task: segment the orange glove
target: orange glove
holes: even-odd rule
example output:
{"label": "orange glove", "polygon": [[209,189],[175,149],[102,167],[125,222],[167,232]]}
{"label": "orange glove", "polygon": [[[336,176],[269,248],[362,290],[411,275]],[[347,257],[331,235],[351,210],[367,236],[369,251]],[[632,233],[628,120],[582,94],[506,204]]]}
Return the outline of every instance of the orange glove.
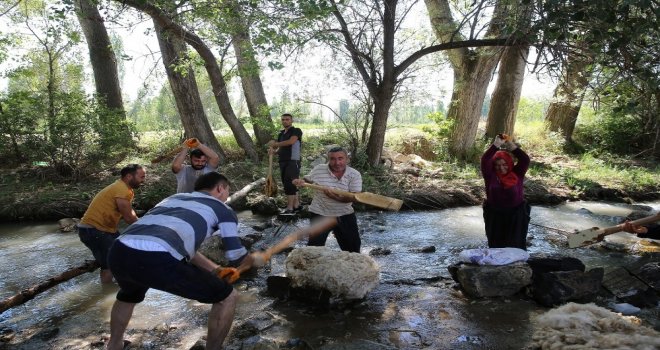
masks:
{"label": "orange glove", "polygon": [[195,148],[199,146],[199,141],[195,138],[190,138],[185,141],[185,144],[190,148]]}
{"label": "orange glove", "polygon": [[497,135],[502,139],[502,140],[506,142],[511,141],[512,141],[510,136],[506,134],[502,133]]}
{"label": "orange glove", "polygon": [[224,280],[228,283],[232,284],[238,280],[240,276],[240,272],[235,268],[231,267],[223,268],[219,267],[216,269],[216,273],[218,277]]}

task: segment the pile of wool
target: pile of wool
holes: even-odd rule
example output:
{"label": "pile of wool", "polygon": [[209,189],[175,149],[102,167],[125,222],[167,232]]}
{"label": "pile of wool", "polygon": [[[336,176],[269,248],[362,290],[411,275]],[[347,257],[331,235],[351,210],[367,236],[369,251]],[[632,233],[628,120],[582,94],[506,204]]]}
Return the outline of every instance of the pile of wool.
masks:
{"label": "pile of wool", "polygon": [[532,337],[534,349],[650,349],[660,349],[660,333],[650,328],[641,325],[641,320],[633,316],[624,316],[593,304],[583,304],[569,303],[542,314],[536,320],[536,329]]}
{"label": "pile of wool", "polygon": [[304,247],[293,250],[288,256],[285,262],[286,268],[286,274],[291,280],[291,287],[308,287],[328,290],[333,296],[348,299],[360,299],[379,284],[379,267],[372,258],[366,255],[341,251],[336,251],[323,247]]}

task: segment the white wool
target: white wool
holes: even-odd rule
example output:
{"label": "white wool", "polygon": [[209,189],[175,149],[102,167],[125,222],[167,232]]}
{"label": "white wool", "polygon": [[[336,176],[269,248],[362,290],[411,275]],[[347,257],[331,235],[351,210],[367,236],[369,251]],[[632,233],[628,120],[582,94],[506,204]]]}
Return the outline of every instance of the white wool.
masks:
{"label": "white wool", "polygon": [[641,325],[641,320],[633,316],[624,316],[593,304],[583,304],[570,303],[551,310],[537,317],[536,322],[537,328],[532,337],[535,347],[542,349],[638,349],[660,349],[660,333],[650,328]]}
{"label": "white wool", "polygon": [[363,254],[332,250],[324,247],[304,247],[293,250],[288,256],[285,262],[287,275],[291,280],[292,287],[310,287],[328,290],[334,296],[349,299],[360,299],[379,284],[379,267],[371,257]]}

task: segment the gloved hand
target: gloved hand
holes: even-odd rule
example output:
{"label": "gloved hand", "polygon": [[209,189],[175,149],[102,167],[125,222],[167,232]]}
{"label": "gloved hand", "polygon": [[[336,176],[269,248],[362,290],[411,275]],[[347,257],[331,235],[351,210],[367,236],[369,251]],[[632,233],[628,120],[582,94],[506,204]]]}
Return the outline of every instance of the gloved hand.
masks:
{"label": "gloved hand", "polygon": [[185,139],[184,144],[189,148],[196,148],[199,146],[199,142],[198,139],[194,138],[190,138],[186,140]]}
{"label": "gloved hand", "polygon": [[493,142],[493,144],[496,148],[500,148],[505,142],[505,140],[500,136],[503,134],[498,134],[495,138]]}
{"label": "gloved hand", "polygon": [[505,148],[509,151],[513,151],[518,148],[517,144],[516,144],[512,141],[506,141],[503,146]]}
{"label": "gloved hand", "polygon": [[224,280],[228,283],[232,284],[238,280],[240,276],[240,272],[235,268],[231,267],[223,268],[220,267],[215,270],[218,277]]}

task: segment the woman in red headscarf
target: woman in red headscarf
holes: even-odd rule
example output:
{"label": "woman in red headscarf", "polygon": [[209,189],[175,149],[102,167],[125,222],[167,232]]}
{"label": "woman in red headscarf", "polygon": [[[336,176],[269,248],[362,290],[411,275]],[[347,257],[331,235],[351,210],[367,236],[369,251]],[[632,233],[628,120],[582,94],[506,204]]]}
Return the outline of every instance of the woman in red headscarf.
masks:
{"label": "woman in red headscarf", "polygon": [[[493,143],[481,157],[481,171],[485,181],[486,193],[486,199],[483,205],[483,212],[489,248],[512,247],[526,249],[526,239],[531,209],[528,203],[524,200],[523,181],[529,166],[530,160],[527,154],[523,151],[505,135],[500,134],[495,139]],[[515,166],[512,154],[518,161]],[[501,147],[507,150],[500,150]]]}

